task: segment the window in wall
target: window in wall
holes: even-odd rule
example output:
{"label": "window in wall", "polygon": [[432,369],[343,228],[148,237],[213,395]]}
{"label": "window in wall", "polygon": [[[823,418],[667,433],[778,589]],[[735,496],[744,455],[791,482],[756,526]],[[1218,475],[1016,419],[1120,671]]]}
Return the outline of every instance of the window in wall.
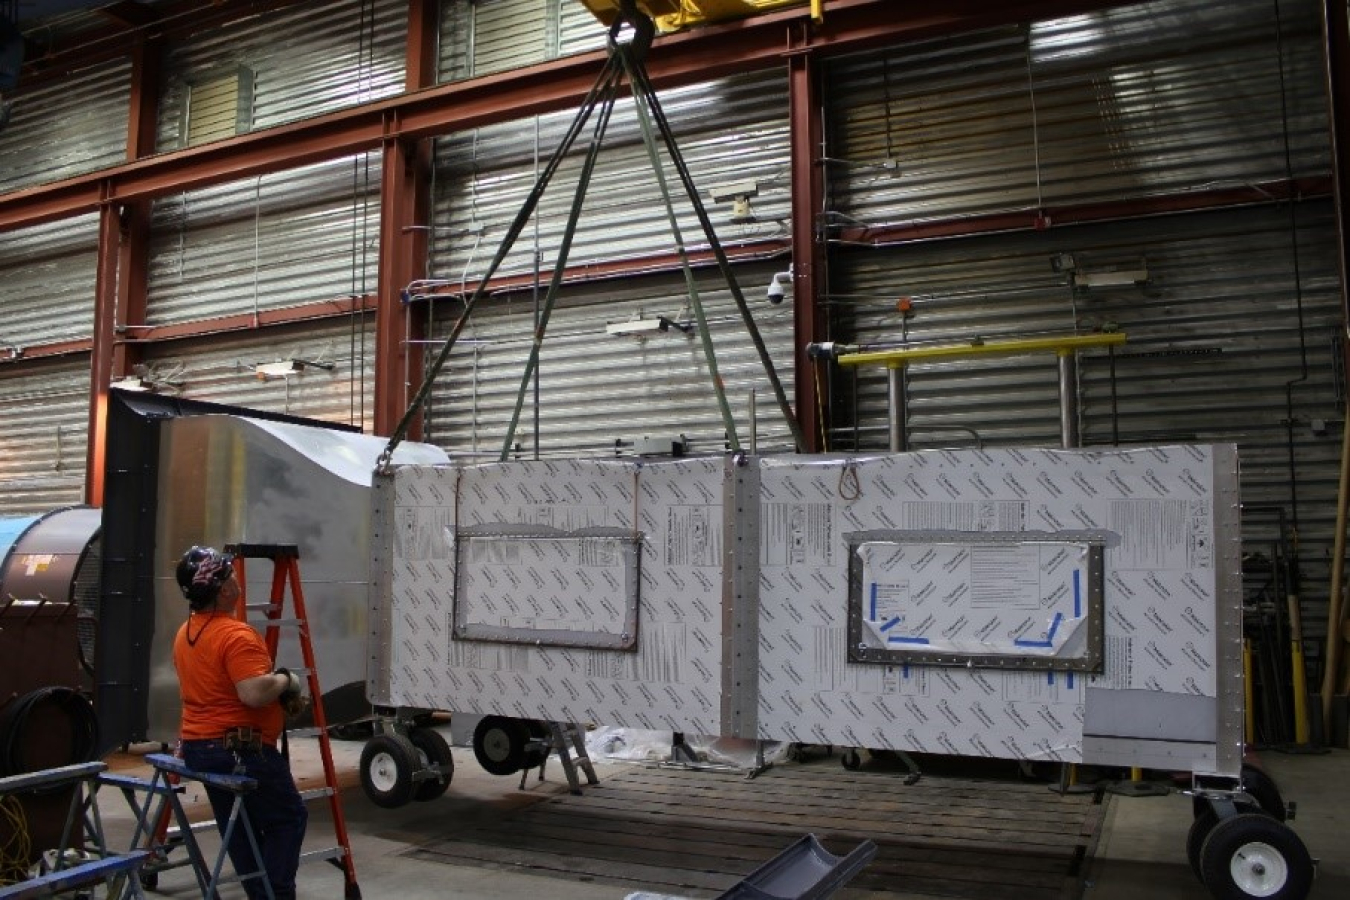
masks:
{"label": "window in wall", "polygon": [[248,68],[241,66],[234,69],[191,82],[188,86],[185,107],[185,123],[181,133],[185,136],[185,146],[191,146],[227,138],[249,130],[251,125],[253,104],[253,73]]}

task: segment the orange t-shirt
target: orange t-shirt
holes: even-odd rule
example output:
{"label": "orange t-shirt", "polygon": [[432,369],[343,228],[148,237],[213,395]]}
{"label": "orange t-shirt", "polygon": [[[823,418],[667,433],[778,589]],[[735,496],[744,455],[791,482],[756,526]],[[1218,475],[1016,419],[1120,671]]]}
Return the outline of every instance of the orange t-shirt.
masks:
{"label": "orange t-shirt", "polygon": [[[229,729],[240,726],[251,726],[260,730],[265,743],[275,745],[284,722],[284,714],[280,704],[272,703],[260,708],[247,707],[238,697],[236,682],[270,673],[274,669],[265,642],[253,627],[229,615],[218,613],[192,613],[175,637],[173,655],[179,679],[182,703],[181,738],[185,740],[220,739]],[[194,644],[188,641],[188,633],[194,637]]]}

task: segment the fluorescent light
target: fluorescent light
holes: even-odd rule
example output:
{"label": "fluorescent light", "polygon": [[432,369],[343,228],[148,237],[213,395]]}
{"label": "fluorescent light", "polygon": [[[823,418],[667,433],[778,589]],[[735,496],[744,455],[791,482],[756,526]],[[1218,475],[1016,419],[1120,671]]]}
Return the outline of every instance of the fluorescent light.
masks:
{"label": "fluorescent light", "polygon": [[272,378],[283,378],[301,370],[302,366],[297,364],[296,360],[286,360],[269,363],[260,363],[255,366],[255,374],[258,379],[265,380]]}

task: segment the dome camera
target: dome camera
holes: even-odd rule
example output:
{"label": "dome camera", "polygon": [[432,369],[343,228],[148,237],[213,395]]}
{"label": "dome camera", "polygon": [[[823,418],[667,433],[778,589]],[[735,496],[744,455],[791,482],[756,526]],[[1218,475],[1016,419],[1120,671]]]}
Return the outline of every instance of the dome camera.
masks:
{"label": "dome camera", "polygon": [[785,281],[790,284],[792,276],[791,271],[774,274],[767,289],[766,296],[770,303],[776,305],[782,303],[785,297]]}

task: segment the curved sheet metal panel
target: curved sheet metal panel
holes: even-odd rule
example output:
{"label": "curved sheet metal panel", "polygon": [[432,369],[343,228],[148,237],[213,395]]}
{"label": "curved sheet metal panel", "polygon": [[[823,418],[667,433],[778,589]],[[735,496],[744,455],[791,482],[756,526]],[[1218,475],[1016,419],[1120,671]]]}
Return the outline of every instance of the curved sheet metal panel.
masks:
{"label": "curved sheet metal panel", "polygon": [[[154,636],[146,636],[151,663],[148,706],[151,737],[169,740],[178,728],[178,686],[172,664],[172,641],[188,610],[172,573],[182,552],[194,544],[221,546],[234,543],[281,543],[298,545],[300,569],[321,682],[327,695],[366,678],[365,627],[370,538],[370,487],[375,461],[387,442],[383,438],[234,416],[204,415],[170,419],[161,426],[158,462],[159,502],[155,540]],[[251,560],[246,587],[251,603],[268,598],[272,572],[264,560]],[[405,443],[395,452],[394,461],[427,464],[446,461],[444,452],[424,444]],[[280,664],[303,666],[293,632],[282,631]]]}
{"label": "curved sheet metal panel", "polygon": [[39,521],[39,517],[29,516],[0,518],[0,575],[6,570],[10,556],[15,546],[25,532],[35,523]]}

